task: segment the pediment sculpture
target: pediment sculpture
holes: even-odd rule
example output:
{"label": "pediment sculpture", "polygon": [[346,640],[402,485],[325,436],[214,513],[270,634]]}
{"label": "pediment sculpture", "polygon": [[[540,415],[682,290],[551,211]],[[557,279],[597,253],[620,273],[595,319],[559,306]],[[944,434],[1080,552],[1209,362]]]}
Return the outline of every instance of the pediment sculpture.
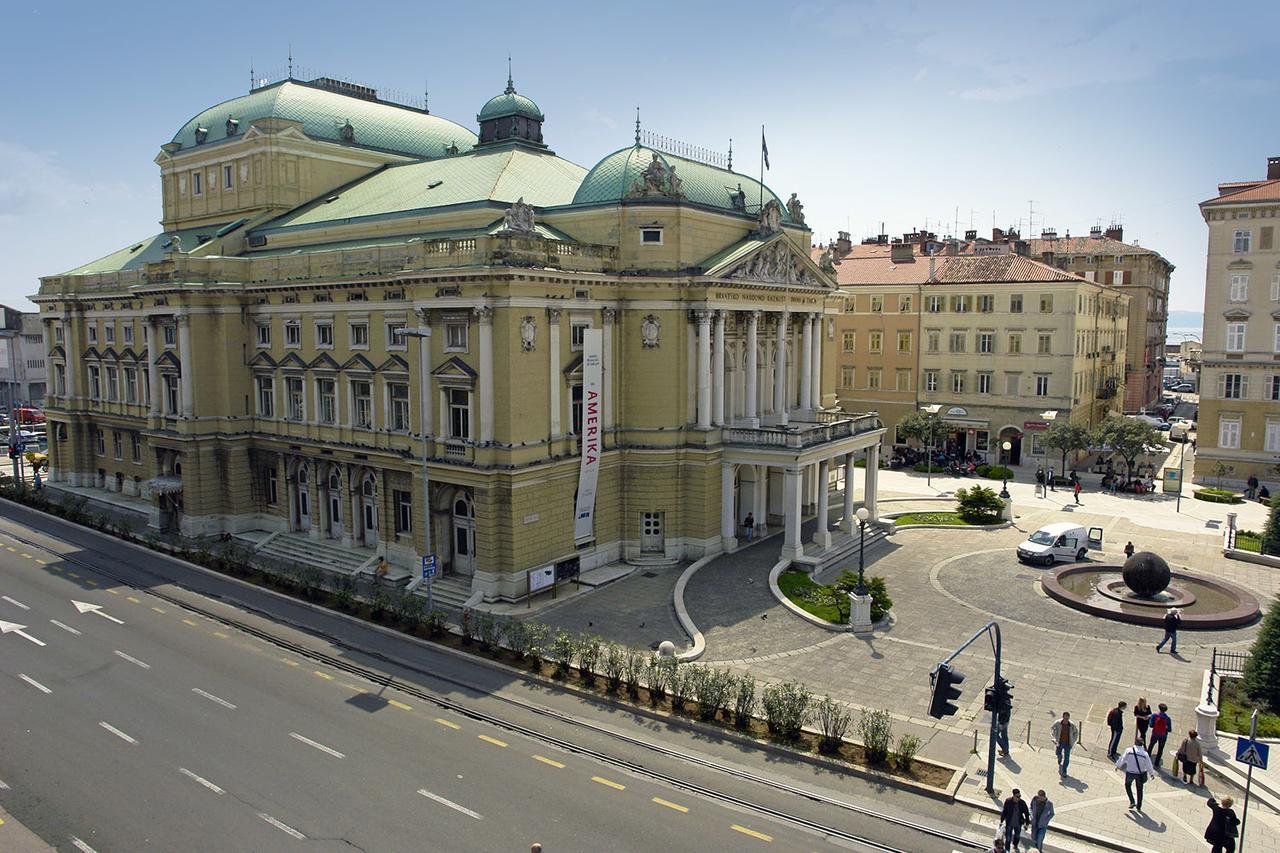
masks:
{"label": "pediment sculpture", "polygon": [[820,283],[814,278],[785,242],[779,241],[762,249],[744,261],[728,273],[727,278],[762,281],[776,283],[816,286]]}
{"label": "pediment sculpture", "polygon": [[792,193],[786,205],[789,214],[793,222],[799,225],[805,224],[805,220],[803,212],[804,205],[799,201],[796,193]]}
{"label": "pediment sculpture", "polygon": [[755,232],[757,236],[768,236],[781,230],[782,222],[782,211],[781,206],[775,198],[768,201],[761,209],[758,215],[758,226]]}
{"label": "pediment sculpture", "polygon": [[504,214],[502,233],[507,234],[517,234],[528,235],[534,233],[534,212],[532,207],[524,202],[522,195],[511,207],[507,208]]}
{"label": "pediment sculpture", "polygon": [[657,152],[653,152],[651,162],[632,185],[627,194],[628,197],[647,197],[654,196],[674,198],[683,198],[682,181],[675,173],[675,167],[667,164]]}
{"label": "pediment sculpture", "polygon": [[834,262],[834,258],[833,251],[829,247],[822,252],[819,261],[819,266],[822,272],[830,274],[835,274],[836,270]]}

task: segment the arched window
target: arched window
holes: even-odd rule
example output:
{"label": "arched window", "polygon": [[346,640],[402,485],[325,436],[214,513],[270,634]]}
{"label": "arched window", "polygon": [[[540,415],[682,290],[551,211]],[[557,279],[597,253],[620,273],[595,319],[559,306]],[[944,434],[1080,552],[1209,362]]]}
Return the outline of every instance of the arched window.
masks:
{"label": "arched window", "polygon": [[361,492],[364,497],[372,498],[376,496],[376,483],[373,477],[369,476],[364,479],[361,486]]}
{"label": "arched window", "polygon": [[471,506],[465,497],[460,497],[455,501],[454,508],[454,513],[455,517],[463,518],[467,518],[471,517]]}

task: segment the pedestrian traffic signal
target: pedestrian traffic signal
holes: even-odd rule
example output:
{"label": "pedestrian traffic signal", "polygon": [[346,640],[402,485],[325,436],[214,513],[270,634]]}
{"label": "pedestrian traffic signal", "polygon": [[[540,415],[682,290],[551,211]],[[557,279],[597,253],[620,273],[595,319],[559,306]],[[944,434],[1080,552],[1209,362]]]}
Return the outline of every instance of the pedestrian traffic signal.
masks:
{"label": "pedestrian traffic signal", "polygon": [[928,712],[930,716],[939,719],[956,714],[960,708],[952,701],[960,697],[961,691],[958,685],[962,683],[965,678],[964,674],[954,669],[948,664],[939,664],[930,674],[932,689],[930,704]]}
{"label": "pedestrian traffic signal", "polygon": [[993,688],[994,710],[997,714],[1006,716],[1010,714],[1012,709],[1012,686],[1007,680],[999,676],[996,680]]}

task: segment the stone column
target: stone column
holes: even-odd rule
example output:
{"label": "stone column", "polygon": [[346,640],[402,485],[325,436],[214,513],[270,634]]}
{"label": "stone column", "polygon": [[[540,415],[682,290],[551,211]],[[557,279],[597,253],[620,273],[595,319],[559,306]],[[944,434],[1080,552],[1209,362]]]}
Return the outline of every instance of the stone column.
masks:
{"label": "stone column", "polygon": [[805,314],[802,320],[801,327],[802,336],[799,356],[800,366],[800,408],[809,408],[812,395],[812,376],[813,318],[811,314]]}
{"label": "stone column", "polygon": [[832,540],[829,530],[828,518],[829,512],[829,493],[828,489],[829,461],[824,459],[818,463],[817,502],[817,524],[813,540],[813,544],[821,550],[830,549]]}
{"label": "stone column", "polygon": [[793,560],[803,555],[803,545],[801,541],[801,468],[793,466],[785,467],[784,486],[784,543],[781,555],[783,559]]}
{"label": "stone column", "polygon": [[602,351],[602,426],[603,432],[602,439],[606,440],[614,425],[613,398],[612,388],[614,383],[612,354],[613,342],[613,330],[617,312],[614,308],[607,307],[601,309]]}
{"label": "stone column", "polygon": [[780,425],[788,424],[786,377],[787,333],[788,313],[782,312],[777,315],[776,326],[776,354],[773,373],[774,397],[774,411]]}
{"label": "stone column", "polygon": [[845,488],[843,498],[842,517],[840,523],[840,528],[847,533],[852,533],[854,526],[854,511],[853,507],[854,487],[854,477],[856,473],[856,454],[851,452],[846,454],[844,458],[845,476]]}
{"label": "stone column", "polygon": [[557,308],[547,308],[548,323],[549,393],[550,437],[554,441],[561,433],[561,388],[564,380],[560,373],[560,358],[561,310]]}
{"label": "stone column", "polygon": [[486,305],[474,310],[479,322],[479,341],[480,345],[479,364],[480,441],[482,445],[492,444],[494,437],[494,363],[493,340],[493,309]]}
{"label": "stone column", "polygon": [[757,371],[759,339],[758,332],[759,311],[752,311],[747,314],[746,339],[746,359],[744,392],[745,396],[745,410],[744,415],[751,427],[758,427],[760,422],[760,413],[758,403],[758,382]]}
{"label": "stone column", "polygon": [[433,424],[433,409],[431,349],[431,311],[425,307],[416,310],[419,320],[419,329],[424,336],[418,338],[420,366],[420,381],[423,385],[418,389],[419,399],[419,432],[424,441],[430,441],[434,431]]}
{"label": "stone column", "polygon": [[154,316],[147,319],[149,329],[148,354],[149,413],[153,417],[162,417],[163,410],[161,382],[158,359],[162,352],[161,334],[158,326],[154,321]]}
{"label": "stone column", "polygon": [[725,422],[725,311],[714,311],[714,339],[712,357],[712,400],[711,413],[712,423],[717,426],[722,426]]}
{"label": "stone column", "polygon": [[822,363],[823,315],[819,313],[814,316],[814,331],[811,355],[811,374],[812,396],[809,405],[815,410],[821,409],[823,400],[822,383]]}
{"label": "stone column", "polygon": [[878,442],[867,449],[867,455],[865,473],[864,498],[863,504],[870,514],[870,520],[878,519],[877,504],[877,486],[879,462],[880,446]]}
{"label": "stone column", "polygon": [[711,351],[710,330],[711,312],[706,310],[697,310],[695,314],[698,326],[697,357],[697,428],[702,429],[709,429],[711,425]]}
{"label": "stone column", "polygon": [[721,491],[721,546],[723,551],[730,551],[737,547],[735,510],[734,475],[734,466],[728,462],[722,462]]}
{"label": "stone column", "polygon": [[180,358],[181,362],[181,401],[183,418],[194,418],[194,365],[192,357],[190,322],[190,314],[183,313],[177,316],[177,332]]}
{"label": "stone column", "polygon": [[760,538],[768,533],[768,509],[769,465],[756,465],[756,487],[753,497],[753,518],[755,523],[754,532],[756,538]]}

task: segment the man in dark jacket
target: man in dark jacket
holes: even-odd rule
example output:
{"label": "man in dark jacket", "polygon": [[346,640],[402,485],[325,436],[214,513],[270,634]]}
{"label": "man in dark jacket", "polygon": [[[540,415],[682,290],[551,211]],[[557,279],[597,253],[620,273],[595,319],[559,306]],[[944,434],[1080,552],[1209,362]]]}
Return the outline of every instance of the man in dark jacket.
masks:
{"label": "man in dark jacket", "polygon": [[1015,788],[1003,804],[1001,816],[1001,821],[1004,827],[1004,837],[1006,848],[1013,850],[1019,850],[1022,830],[1030,821],[1030,814],[1026,803],[1021,797],[1019,789]]}
{"label": "man in dark jacket", "polygon": [[1106,720],[1111,736],[1107,755],[1113,761],[1117,759],[1119,754],[1118,748],[1123,731],[1126,703],[1122,701],[1108,713]]}
{"label": "man in dark jacket", "polygon": [[1176,656],[1177,629],[1179,628],[1182,617],[1179,609],[1170,607],[1163,618],[1164,636],[1161,641],[1157,644],[1156,649],[1159,654],[1166,642],[1171,642],[1171,654]]}

